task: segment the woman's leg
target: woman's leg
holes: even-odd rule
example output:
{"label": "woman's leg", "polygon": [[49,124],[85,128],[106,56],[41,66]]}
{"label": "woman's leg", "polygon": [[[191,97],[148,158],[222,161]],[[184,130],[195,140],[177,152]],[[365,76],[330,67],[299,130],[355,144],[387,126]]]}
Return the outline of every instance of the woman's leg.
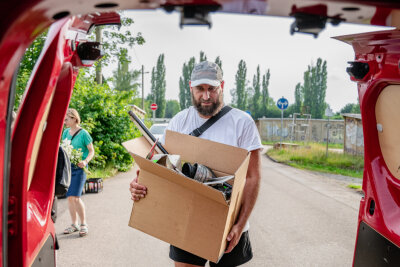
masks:
{"label": "woman's leg", "polygon": [[86,224],[85,207],[83,202],[81,198],[79,197],[77,197],[77,199],[75,203],[76,210],[79,216],[81,224]]}
{"label": "woman's leg", "polygon": [[77,215],[76,202],[76,198],[78,197],[73,196],[69,196],[68,199],[68,205],[71,218],[73,224],[77,225],[78,221],[77,220]]}

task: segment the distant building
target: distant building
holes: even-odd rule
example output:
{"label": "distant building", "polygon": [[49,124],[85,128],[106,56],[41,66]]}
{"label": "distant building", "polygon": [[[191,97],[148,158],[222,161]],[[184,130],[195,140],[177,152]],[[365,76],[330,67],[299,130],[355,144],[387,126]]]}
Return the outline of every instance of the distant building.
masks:
{"label": "distant building", "polygon": [[344,147],[344,153],[355,155],[364,155],[364,146],[363,129],[362,125],[361,114],[357,114],[345,113],[346,114],[341,114],[344,118],[345,124]]}
{"label": "distant building", "polygon": [[[256,122],[262,141],[269,141],[276,142],[280,141],[281,135],[284,142],[292,142],[296,141],[307,142],[317,142],[324,143],[326,142],[327,134],[328,120],[322,119],[306,119],[302,118],[298,119],[288,118],[284,118],[282,125],[283,127],[281,131],[281,118],[259,118]],[[329,143],[343,144],[344,138],[344,120],[329,120]]]}

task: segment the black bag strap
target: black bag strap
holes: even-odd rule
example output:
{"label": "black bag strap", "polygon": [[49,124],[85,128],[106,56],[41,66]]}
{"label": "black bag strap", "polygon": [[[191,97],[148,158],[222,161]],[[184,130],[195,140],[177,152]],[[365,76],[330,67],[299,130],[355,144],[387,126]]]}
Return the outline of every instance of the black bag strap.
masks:
{"label": "black bag strap", "polygon": [[77,134],[83,129],[81,128],[75,132],[71,139],[71,143],[72,141]]}
{"label": "black bag strap", "polygon": [[224,106],[218,113],[209,119],[199,127],[192,131],[189,135],[198,137],[203,133],[211,126],[223,116],[227,113],[233,108],[229,106]]}

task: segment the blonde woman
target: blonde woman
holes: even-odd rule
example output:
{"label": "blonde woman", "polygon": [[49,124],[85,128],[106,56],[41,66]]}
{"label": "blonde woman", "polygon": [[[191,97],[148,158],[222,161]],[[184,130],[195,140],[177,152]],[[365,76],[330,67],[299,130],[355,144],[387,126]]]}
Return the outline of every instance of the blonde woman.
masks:
{"label": "blonde woman", "polygon": [[[93,139],[88,132],[80,127],[81,120],[79,114],[75,109],[68,108],[64,122],[67,129],[65,129],[62,135],[62,140],[66,139],[71,140],[71,144],[75,150],[81,149],[82,153],[82,161],[79,162],[77,166],[71,163],[71,183],[66,195],[68,200],[69,211],[72,219],[72,224],[64,230],[64,234],[70,234],[79,231],[79,236],[86,236],[88,233],[88,227],[85,214],[85,207],[81,197],[82,192],[86,179],[86,175],[83,169],[86,167],[94,155]],[[80,220],[80,226],[78,223],[78,215]]]}

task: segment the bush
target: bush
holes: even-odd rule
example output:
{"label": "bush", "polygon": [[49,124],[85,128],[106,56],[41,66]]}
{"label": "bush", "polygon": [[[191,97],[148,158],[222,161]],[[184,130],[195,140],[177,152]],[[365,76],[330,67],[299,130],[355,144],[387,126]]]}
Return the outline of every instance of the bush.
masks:
{"label": "bush", "polygon": [[134,127],[127,112],[131,109],[128,105],[134,96],[134,92],[130,92],[113,90],[105,83],[100,85],[96,83],[94,77],[86,71],[81,70],[77,78],[71,100],[70,107],[78,110],[82,120],[82,127],[90,133],[94,141],[95,151],[95,157],[90,164],[96,168],[104,168],[109,162],[113,165],[120,171],[127,171],[131,166],[133,160],[129,153],[122,147],[121,143],[136,137],[140,135],[138,130]]}

